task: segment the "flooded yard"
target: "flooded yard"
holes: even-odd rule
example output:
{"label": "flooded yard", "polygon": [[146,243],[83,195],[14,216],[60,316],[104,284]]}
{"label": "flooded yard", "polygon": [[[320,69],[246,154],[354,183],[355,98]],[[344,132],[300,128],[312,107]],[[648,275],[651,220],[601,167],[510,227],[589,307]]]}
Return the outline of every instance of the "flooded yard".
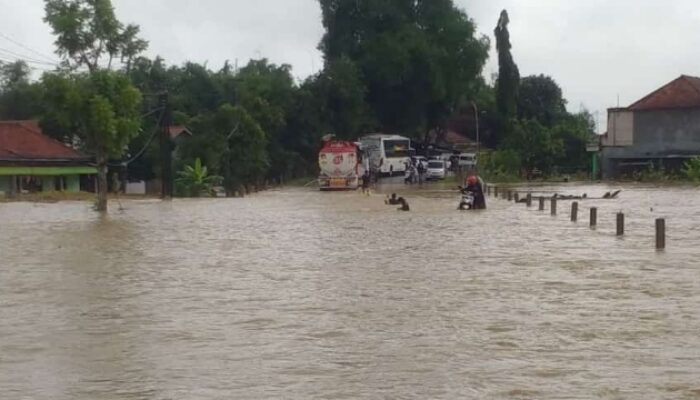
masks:
{"label": "flooded yard", "polygon": [[[0,203],[0,398],[7,399],[373,399],[700,399],[700,190],[691,188],[625,187],[618,200],[583,200],[579,224],[568,221],[569,201],[560,202],[557,218],[523,205],[487,197],[489,209],[483,212],[457,212],[457,193],[430,187],[410,190],[396,185],[368,198],[357,193],[320,193],[307,188],[273,191],[242,199],[151,201],[125,201],[124,209],[101,218],[82,202],[52,204]],[[599,195],[618,187],[566,185],[534,188],[535,192]],[[667,217],[667,251],[658,253],[654,248],[654,218]],[[383,195],[396,190],[408,198],[412,212],[402,213],[383,203]],[[616,239],[614,217],[619,210],[627,214],[626,237]],[[587,209],[599,206],[599,228],[588,229]]]}

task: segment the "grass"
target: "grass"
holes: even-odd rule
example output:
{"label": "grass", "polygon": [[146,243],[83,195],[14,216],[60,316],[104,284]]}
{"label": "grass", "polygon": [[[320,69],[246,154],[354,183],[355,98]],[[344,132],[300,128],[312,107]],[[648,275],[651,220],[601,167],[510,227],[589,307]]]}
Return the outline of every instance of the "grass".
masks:
{"label": "grass", "polygon": [[[93,202],[96,200],[96,194],[88,192],[71,193],[67,192],[53,191],[49,192],[25,193],[12,198],[0,196],[0,203],[17,202],[53,203],[68,201]],[[109,200],[124,199],[134,199],[155,198],[155,196],[129,195],[119,195],[118,197],[114,195],[110,195]]]}

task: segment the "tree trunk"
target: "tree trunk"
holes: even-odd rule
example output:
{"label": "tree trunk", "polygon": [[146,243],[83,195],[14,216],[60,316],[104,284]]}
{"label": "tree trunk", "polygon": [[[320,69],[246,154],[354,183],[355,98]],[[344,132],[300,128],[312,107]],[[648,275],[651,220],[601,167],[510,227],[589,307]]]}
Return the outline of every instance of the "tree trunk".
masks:
{"label": "tree trunk", "polygon": [[98,188],[97,195],[97,205],[96,210],[100,212],[107,212],[108,208],[108,192],[107,169],[107,161],[106,154],[98,150],[97,159],[98,180],[97,184]]}

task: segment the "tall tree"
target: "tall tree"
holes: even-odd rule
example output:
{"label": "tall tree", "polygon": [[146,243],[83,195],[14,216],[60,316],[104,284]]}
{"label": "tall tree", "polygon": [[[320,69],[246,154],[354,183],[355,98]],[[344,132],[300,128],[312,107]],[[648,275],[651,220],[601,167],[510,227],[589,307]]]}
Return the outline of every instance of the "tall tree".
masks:
{"label": "tall tree", "polygon": [[[125,26],[117,20],[111,0],[45,0],[45,16],[44,21],[50,25],[56,38],[55,44],[57,49],[56,53],[61,57],[68,66],[73,68],[87,67],[91,73],[104,66],[111,69],[114,59],[120,58],[127,66],[131,66],[131,60],[147,48],[147,42],[137,37],[141,29],[136,25],[129,25]],[[100,63],[106,59],[106,66]]]}
{"label": "tall tree", "polygon": [[496,46],[498,54],[499,70],[498,77],[496,83],[496,100],[498,111],[506,126],[510,123],[510,119],[515,117],[517,109],[518,90],[520,82],[520,75],[519,70],[513,59],[511,52],[512,47],[508,27],[510,21],[507,11],[502,10],[499,20],[494,32],[496,39]]}
{"label": "tall tree", "polygon": [[140,111],[141,95],[124,74],[109,71],[115,59],[120,58],[131,65],[131,60],[147,47],[147,43],[138,38],[139,27],[135,25],[125,26],[116,18],[111,0],[45,0],[45,20],[52,29],[56,39],[56,52],[71,69],[87,67],[89,75],[79,74],[71,76],[46,76],[46,85],[59,87],[65,91],[50,94],[53,100],[63,97],[69,102],[64,104],[49,101],[45,124],[51,125],[67,135],[78,135],[85,147],[95,155],[98,169],[98,195],[97,210],[107,212],[107,162],[110,157],[118,158],[122,156],[130,139],[138,134],[140,126]]}
{"label": "tall tree", "polygon": [[487,57],[488,39],[475,37],[475,25],[464,12],[455,7],[452,0],[382,0],[319,0],[322,8],[323,22],[326,32],[320,45],[325,56],[327,68],[345,57],[354,63],[359,70],[367,90],[366,98],[371,110],[383,129],[422,137],[428,130],[439,127],[465,96],[470,97],[470,85],[477,80]]}

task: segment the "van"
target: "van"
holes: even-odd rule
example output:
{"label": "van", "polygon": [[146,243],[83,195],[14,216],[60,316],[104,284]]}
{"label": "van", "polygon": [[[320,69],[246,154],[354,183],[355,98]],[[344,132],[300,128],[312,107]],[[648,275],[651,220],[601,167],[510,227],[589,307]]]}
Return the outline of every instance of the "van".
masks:
{"label": "van", "polygon": [[459,156],[459,162],[458,162],[460,167],[472,168],[476,167],[477,163],[477,158],[476,154],[472,153],[461,153]]}

